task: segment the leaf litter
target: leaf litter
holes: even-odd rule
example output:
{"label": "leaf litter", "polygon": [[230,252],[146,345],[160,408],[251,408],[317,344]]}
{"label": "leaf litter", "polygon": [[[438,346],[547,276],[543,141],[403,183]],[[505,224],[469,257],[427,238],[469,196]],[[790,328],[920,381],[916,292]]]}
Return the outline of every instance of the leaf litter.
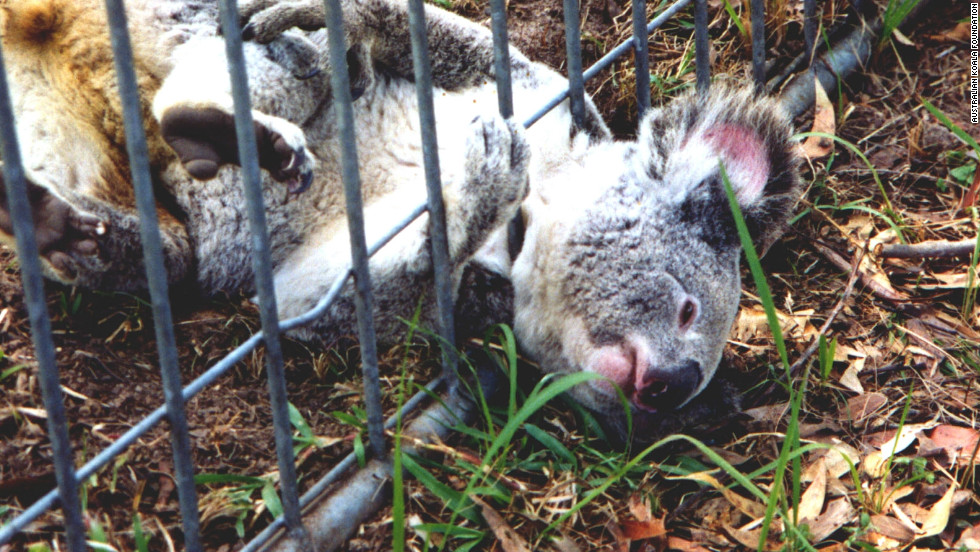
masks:
{"label": "leaf litter", "polygon": [[[786,547],[793,514],[807,526],[810,543],[819,550],[847,550],[864,545],[886,550],[980,549],[980,508],[976,494],[980,352],[980,311],[970,299],[972,252],[895,258],[885,253],[895,246],[966,244],[978,235],[976,156],[923,112],[923,97],[969,132],[962,71],[968,55],[961,38],[965,3],[935,0],[929,13],[901,34],[917,47],[895,42],[877,53],[862,76],[844,85],[841,103],[824,102],[798,125],[852,142],[874,162],[881,188],[865,163],[845,149],[819,140],[809,156],[808,192],[790,234],[764,259],[792,360],[824,336],[838,342],[825,367],[812,360],[800,426],[801,445],[817,447],[800,455],[800,498],[789,518],[776,515],[763,550]],[[550,449],[520,436],[503,465],[487,467],[494,498],[476,495],[485,525],[458,519],[454,522],[481,535],[473,550],[757,550],[766,506],[700,451],[679,447],[652,454],[609,487],[599,488],[625,462],[564,404],[553,404],[534,420],[579,460],[575,470]],[[124,296],[106,297],[48,285],[72,430],[79,457],[93,454],[161,401],[147,308]],[[31,500],[26,488],[51,486],[39,390],[32,369],[33,358],[12,254],[0,250],[0,389],[0,519],[4,521]],[[778,381],[777,356],[750,284],[722,368],[735,374],[745,410],[732,424],[711,426],[715,433],[690,430],[767,494],[776,483],[765,466],[777,458],[791,407],[785,393],[760,394],[758,383]],[[191,402],[189,414],[195,432],[195,458],[202,472],[277,477],[261,356],[257,353],[216,387]],[[99,520],[116,550],[132,549],[133,513],[140,515],[152,550],[180,549],[181,540],[165,430],[147,435],[115,469],[100,472],[88,488],[87,516]],[[332,412],[351,412],[360,403],[355,346],[325,352],[287,341],[290,397],[315,433],[317,444],[302,451],[305,486],[351,449],[356,428],[337,421]],[[243,297],[175,310],[185,377],[194,376],[258,326],[256,311]],[[200,489],[206,547],[212,550],[234,550],[269,522],[259,493],[209,485]],[[542,0],[510,0],[512,40],[531,57],[562,69],[561,10]],[[750,48],[726,9],[748,22],[747,1],[709,2],[713,73],[748,74]],[[422,550],[424,541],[452,547],[461,542],[431,529],[453,515],[440,498],[416,480],[406,481],[407,550]],[[680,69],[677,61],[692,51],[690,29],[671,24],[651,37],[655,103],[669,90],[693,84],[693,71]],[[634,75],[628,58],[588,88],[618,135],[628,137],[635,126]],[[628,2],[583,1],[584,54],[594,59],[629,31]],[[797,19],[802,2],[791,0],[769,15],[769,45],[777,65],[801,50]],[[434,472],[450,489],[464,490],[463,467],[479,459],[470,442],[455,440],[427,453],[447,469]],[[392,521],[390,508],[362,527],[345,550],[389,549]],[[33,526],[16,546],[51,541],[59,523],[52,513]],[[394,408],[403,357],[383,366],[387,412]],[[412,381],[428,381],[438,368],[419,350],[409,360]],[[826,4],[822,23],[829,29],[847,14],[845,1]],[[465,0],[452,7],[477,21],[486,21],[483,1]],[[840,301],[857,258],[854,294]],[[82,293],[82,313],[59,311]],[[824,332],[822,326],[839,302],[841,311]],[[575,509],[586,494],[595,492],[592,501]],[[900,220],[884,212],[890,201]]]}

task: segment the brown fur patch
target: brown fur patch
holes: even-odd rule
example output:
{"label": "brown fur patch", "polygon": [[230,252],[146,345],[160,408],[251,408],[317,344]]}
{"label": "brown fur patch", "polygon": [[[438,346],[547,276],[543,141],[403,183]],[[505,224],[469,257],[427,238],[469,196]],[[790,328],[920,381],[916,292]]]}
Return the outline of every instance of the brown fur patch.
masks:
{"label": "brown fur patch", "polygon": [[10,43],[31,43],[40,44],[48,41],[58,31],[64,20],[64,2],[60,0],[8,0],[2,4],[3,14],[3,27],[4,41]]}
{"label": "brown fur patch", "polygon": [[[32,68],[37,75],[42,77],[48,90],[60,105],[50,107],[63,123],[83,132],[103,156],[98,161],[102,167],[100,182],[87,183],[95,196],[107,202],[128,207],[134,205],[129,163],[125,145],[125,132],[113,58],[103,3],[97,0],[1,0],[4,47],[12,59]],[[146,47],[152,48],[153,41],[145,39],[146,29],[140,29],[141,36],[133,39],[136,73],[141,96],[143,125],[146,130],[151,161],[154,171],[162,169],[174,156],[163,141],[150,107],[150,101],[158,89],[163,76],[154,74],[140,55]],[[142,27],[139,22],[134,22],[130,29]]]}

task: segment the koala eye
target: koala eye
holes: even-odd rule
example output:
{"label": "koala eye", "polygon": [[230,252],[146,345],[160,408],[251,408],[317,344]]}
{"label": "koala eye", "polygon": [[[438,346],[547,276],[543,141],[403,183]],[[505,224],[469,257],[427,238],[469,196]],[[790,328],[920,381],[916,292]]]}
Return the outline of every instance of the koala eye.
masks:
{"label": "koala eye", "polygon": [[679,309],[678,322],[679,331],[685,331],[692,325],[698,314],[698,307],[696,302],[691,298],[685,298]]}

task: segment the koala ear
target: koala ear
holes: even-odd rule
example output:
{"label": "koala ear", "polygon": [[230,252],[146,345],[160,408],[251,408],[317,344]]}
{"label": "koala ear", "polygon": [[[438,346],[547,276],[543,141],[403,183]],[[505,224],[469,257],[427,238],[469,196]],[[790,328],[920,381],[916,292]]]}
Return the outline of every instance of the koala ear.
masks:
{"label": "koala ear", "polygon": [[799,192],[798,157],[796,145],[791,140],[791,125],[775,101],[759,97],[748,90],[735,90],[722,85],[719,90],[708,95],[701,121],[686,138],[701,140],[724,166],[757,250],[762,255],[784,231]]}

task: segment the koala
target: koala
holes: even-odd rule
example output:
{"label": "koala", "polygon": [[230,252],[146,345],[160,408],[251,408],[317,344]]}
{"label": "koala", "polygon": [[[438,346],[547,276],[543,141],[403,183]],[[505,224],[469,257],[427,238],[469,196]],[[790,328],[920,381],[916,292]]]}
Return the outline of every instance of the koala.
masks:
{"label": "koala", "polygon": [[[719,175],[723,162],[758,247],[766,249],[784,229],[799,186],[789,122],[774,103],[725,84],[654,109],[641,122],[636,141],[615,141],[589,99],[584,126],[574,125],[566,101],[526,131],[496,115],[492,38],[483,27],[426,5],[441,171],[459,335],[473,335],[494,322],[511,323],[523,351],[549,373],[595,372],[600,378],[572,390],[574,398],[600,415],[619,438],[646,441],[684,421],[705,417],[731,404],[729,391],[711,383],[738,304],[740,245]],[[142,263],[107,39],[97,1],[31,0],[3,4],[4,49],[7,53],[35,220],[48,276],[63,282],[104,289],[142,289]],[[189,283],[205,294],[252,289],[251,258],[224,55],[213,6],[191,0],[144,0],[127,7],[139,33],[134,40],[170,282]],[[299,315],[314,305],[346,267],[350,252],[340,180],[340,158],[320,0],[253,0],[241,9],[252,103],[269,225],[279,316]],[[406,8],[394,0],[342,2],[369,243],[425,198],[425,190]],[[404,319],[421,303],[423,322],[435,323],[434,300],[421,298],[433,283],[424,216],[370,260],[379,340],[396,344]],[[564,77],[510,49],[516,120],[522,120],[568,84]],[[298,332],[299,337],[327,344],[355,333],[353,290],[349,284],[324,317]],[[507,223],[517,212],[525,224],[519,252],[508,249]],[[634,432],[629,436],[616,387],[628,397]],[[0,238],[10,233],[5,204],[0,205]],[[69,103],[79,95],[87,99],[77,108]]]}

